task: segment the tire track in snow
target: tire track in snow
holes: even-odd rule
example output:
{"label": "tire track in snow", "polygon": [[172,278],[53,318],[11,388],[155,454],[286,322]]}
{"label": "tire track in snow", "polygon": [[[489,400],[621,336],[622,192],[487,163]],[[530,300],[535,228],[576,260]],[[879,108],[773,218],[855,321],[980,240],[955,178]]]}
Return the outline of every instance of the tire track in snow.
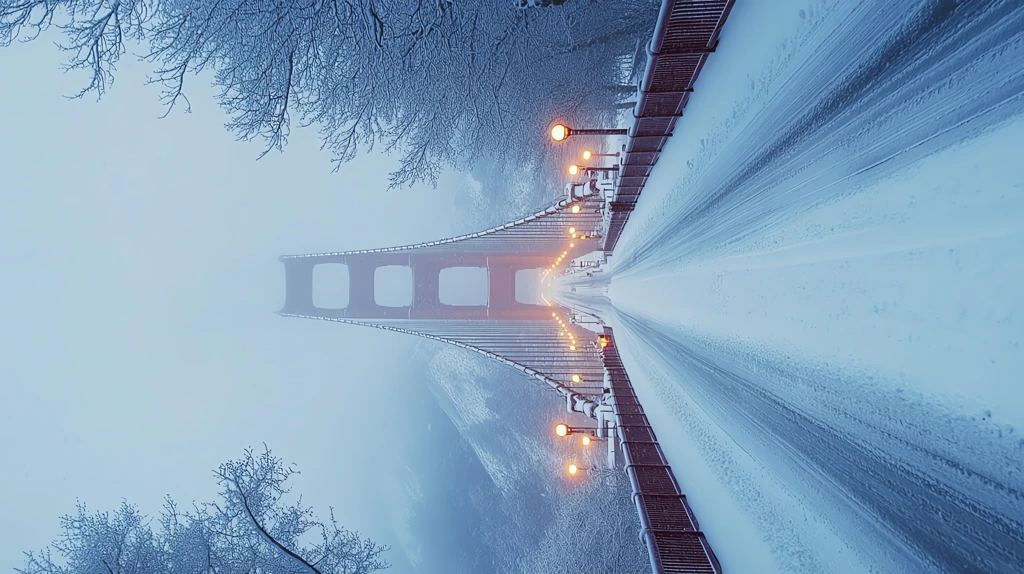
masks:
{"label": "tire track in snow", "polygon": [[617,271],[621,275],[673,259],[705,257],[751,237],[781,216],[849,192],[854,184],[835,185],[850,178],[881,177],[926,155],[1024,111],[1024,4],[1017,2],[957,2],[934,0],[914,10],[905,5],[889,4],[872,13],[852,13],[836,35],[814,49],[803,66],[758,110],[754,119],[699,173],[693,173],[680,184],[686,189],[686,200],[656,221],[643,222],[653,229],[621,246]]}
{"label": "tire track in snow", "polygon": [[[1016,485],[1001,483],[976,472],[963,463],[923,449],[897,436],[889,437],[903,448],[877,443],[877,435],[856,433],[856,424],[843,428],[814,417],[772,392],[781,382],[764,379],[766,357],[760,357],[760,368],[723,360],[669,327],[616,310],[616,317],[677,373],[686,392],[723,428],[745,435],[734,439],[741,444],[758,441],[766,448],[752,453],[773,470],[786,474],[799,467],[804,478],[839,496],[848,507],[835,510],[849,518],[853,509],[864,518],[860,528],[881,528],[872,538],[883,541],[890,532],[910,547],[916,556],[944,572],[1017,573],[1024,564],[1024,529],[1020,512],[1024,511],[1024,498]],[[988,490],[989,501],[994,493],[1000,493],[1007,504],[997,508],[964,488],[964,483]],[[771,364],[782,380],[797,380],[803,376],[786,363]],[[935,466],[926,467],[908,453],[927,456],[946,470],[938,473]],[[915,415],[927,415],[927,409],[919,406]],[[847,411],[848,418],[857,419],[857,413]]]}

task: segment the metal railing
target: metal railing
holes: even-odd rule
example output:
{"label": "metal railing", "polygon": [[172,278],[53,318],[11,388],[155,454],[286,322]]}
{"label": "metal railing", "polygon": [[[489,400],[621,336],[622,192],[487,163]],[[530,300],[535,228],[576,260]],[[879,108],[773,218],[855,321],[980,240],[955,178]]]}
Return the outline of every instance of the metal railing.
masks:
{"label": "metal railing", "polygon": [[629,132],[611,211],[611,216],[603,247],[606,252],[613,250],[644,187],[693,91],[695,82],[709,56],[717,47],[719,35],[735,0],[664,0],[652,38],[647,48],[648,56],[645,71],[638,86],[639,98],[633,110],[634,120]]}
{"label": "metal railing", "polygon": [[618,437],[625,464],[624,468],[632,486],[633,497],[641,522],[641,537],[649,552],[652,570],[656,574],[717,574],[722,572],[721,566],[704,535],[659,444],[656,436],[635,393],[617,350],[612,329],[605,326],[604,335],[609,342],[603,351],[603,359],[610,382],[612,399]]}
{"label": "metal railing", "polygon": [[[595,409],[601,404],[603,393],[592,388],[574,383],[571,378],[574,373],[588,380],[599,379],[603,370],[602,359],[596,349],[581,342],[578,350],[568,351],[567,338],[558,335],[560,327],[550,321],[434,320],[382,320],[370,321],[289,313],[279,313],[285,317],[312,319],[369,327],[421,337],[454,345],[483,355],[500,362],[546,385],[558,393],[566,402],[569,411],[595,419]],[[568,316],[568,310],[561,307],[550,307],[563,316]]]}

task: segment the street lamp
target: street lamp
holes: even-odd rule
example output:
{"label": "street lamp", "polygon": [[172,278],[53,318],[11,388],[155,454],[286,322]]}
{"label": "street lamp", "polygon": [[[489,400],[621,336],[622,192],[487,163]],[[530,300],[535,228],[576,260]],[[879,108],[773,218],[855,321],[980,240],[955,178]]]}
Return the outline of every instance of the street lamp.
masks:
{"label": "street lamp", "polygon": [[613,154],[611,153],[593,153],[588,150],[585,150],[582,155],[583,160],[588,160],[594,157],[619,157],[620,154],[617,152]]}
{"label": "street lamp", "polygon": [[559,142],[570,136],[570,130],[567,126],[560,124],[555,124],[551,129],[550,133],[551,137],[554,141]]}
{"label": "street lamp", "polygon": [[568,231],[571,235],[576,233],[576,228],[574,227],[570,227]]}
{"label": "street lamp", "polygon": [[560,437],[563,437],[577,433],[581,433],[593,436],[595,435],[597,429],[592,427],[571,427],[564,423],[558,423],[555,427],[555,434]]}
{"label": "street lamp", "polygon": [[585,435],[584,434],[581,438],[581,442],[582,446],[588,446],[591,444],[592,440],[589,436]]}
{"label": "street lamp", "polygon": [[577,374],[573,374],[571,377],[572,382],[577,383],[581,382],[581,379],[580,375]]}
{"label": "street lamp", "polygon": [[574,463],[570,463],[567,467],[567,471],[570,476],[574,476],[579,472],[580,468],[579,466]]}
{"label": "street lamp", "polygon": [[580,212],[582,210],[581,209],[580,205],[576,204],[577,205],[573,205],[571,209],[571,212],[575,214]]}
{"label": "street lamp", "polygon": [[551,139],[557,142],[563,141],[569,137],[577,135],[628,135],[628,129],[581,129],[571,128],[563,124],[555,124],[550,131]]}

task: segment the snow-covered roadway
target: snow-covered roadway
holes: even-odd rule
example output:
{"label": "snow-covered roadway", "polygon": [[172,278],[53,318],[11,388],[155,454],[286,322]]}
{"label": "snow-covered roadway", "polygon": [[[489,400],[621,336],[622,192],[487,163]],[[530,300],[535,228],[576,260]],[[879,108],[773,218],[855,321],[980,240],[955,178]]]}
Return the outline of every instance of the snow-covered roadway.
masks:
{"label": "snow-covered roadway", "polygon": [[1024,5],[1019,2],[786,2],[738,2],[694,95],[617,248],[609,289],[610,315],[629,373],[704,529],[728,572],[1024,572],[1024,286]]}

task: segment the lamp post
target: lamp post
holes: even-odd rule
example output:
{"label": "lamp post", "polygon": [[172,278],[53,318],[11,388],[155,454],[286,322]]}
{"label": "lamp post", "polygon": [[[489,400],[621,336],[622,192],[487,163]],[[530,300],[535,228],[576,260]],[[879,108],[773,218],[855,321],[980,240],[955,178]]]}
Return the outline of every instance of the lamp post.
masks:
{"label": "lamp post", "polygon": [[559,437],[565,437],[574,434],[587,434],[593,437],[597,437],[596,433],[597,429],[592,427],[571,427],[563,423],[558,423],[555,427],[555,434]]}
{"label": "lamp post", "polygon": [[568,171],[570,175],[575,175],[581,172],[585,175],[592,175],[596,173],[617,173],[620,167],[616,165],[607,167],[579,166],[574,164],[569,166]]}
{"label": "lamp post", "polygon": [[574,463],[569,463],[566,468],[567,473],[572,477],[574,477],[582,470],[587,470],[587,467],[582,467]]}
{"label": "lamp post", "polygon": [[628,135],[628,130],[623,128],[619,129],[587,129],[571,128],[563,124],[555,124],[550,131],[551,139],[557,142],[563,141],[569,137],[579,135],[593,135],[597,136],[618,135]]}
{"label": "lamp post", "polygon": [[572,323],[579,324],[593,324],[598,325],[602,323],[598,320],[591,320],[589,317],[582,314],[571,316],[570,320]]}
{"label": "lamp post", "polygon": [[588,160],[594,157],[620,157],[620,152],[613,153],[593,153],[586,149],[582,154],[582,160]]}

